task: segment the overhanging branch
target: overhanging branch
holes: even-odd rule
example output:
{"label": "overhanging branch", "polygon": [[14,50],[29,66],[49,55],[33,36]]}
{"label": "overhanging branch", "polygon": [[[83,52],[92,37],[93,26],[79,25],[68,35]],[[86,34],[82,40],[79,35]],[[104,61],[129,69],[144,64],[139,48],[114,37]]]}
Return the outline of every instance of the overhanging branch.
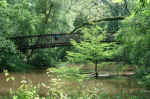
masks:
{"label": "overhanging branch", "polygon": [[109,21],[122,20],[126,18],[123,16],[119,16],[117,17],[112,17],[104,18],[97,20],[96,20],[89,22],[83,23],[83,24],[78,26],[69,33],[74,33],[75,32],[79,29],[85,26],[91,25],[104,21]]}

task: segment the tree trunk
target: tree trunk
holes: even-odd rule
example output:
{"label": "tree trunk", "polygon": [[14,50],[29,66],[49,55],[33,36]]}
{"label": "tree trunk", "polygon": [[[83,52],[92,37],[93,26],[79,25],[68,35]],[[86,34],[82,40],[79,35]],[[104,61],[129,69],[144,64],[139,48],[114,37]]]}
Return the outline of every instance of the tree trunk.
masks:
{"label": "tree trunk", "polygon": [[97,64],[98,62],[96,60],[95,65],[95,77],[98,78],[98,69]]}

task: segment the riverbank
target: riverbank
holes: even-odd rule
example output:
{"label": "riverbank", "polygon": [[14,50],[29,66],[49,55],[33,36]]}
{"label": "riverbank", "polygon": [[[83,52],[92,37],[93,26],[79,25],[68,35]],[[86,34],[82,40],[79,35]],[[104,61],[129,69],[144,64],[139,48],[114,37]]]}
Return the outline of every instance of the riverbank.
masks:
{"label": "riverbank", "polygon": [[[46,97],[48,97],[50,93],[49,94],[50,91],[49,90],[55,89],[55,91],[61,92],[66,94],[69,95],[86,94],[86,95],[91,94],[101,95],[102,93],[105,97],[106,96],[112,97],[110,96],[117,97],[118,95],[122,95],[119,97],[124,97],[122,98],[120,99],[124,99],[125,96],[126,97],[135,96],[140,97],[142,92],[143,95],[141,96],[146,97],[150,97],[148,91],[144,89],[138,84],[134,78],[132,78],[124,76],[116,76],[112,78],[110,77],[101,79],[87,78],[82,81],[79,80],[81,79],[76,78],[74,79],[76,80],[63,78],[60,79],[58,75],[53,72],[55,71],[50,71],[53,73],[47,74],[45,73],[48,71],[44,70],[46,71],[41,70],[43,71],[35,71],[27,73],[10,73],[10,77],[11,76],[15,78],[15,80],[12,80],[6,81],[6,77],[5,77],[4,73],[0,73],[1,81],[0,80],[0,85],[2,86],[0,89],[0,96],[5,96],[9,95],[9,93],[10,89],[14,90],[18,90],[18,88],[23,84],[20,82],[24,81],[26,85],[32,83],[34,87],[35,86],[38,87],[38,95]],[[61,71],[65,69],[60,69],[60,70],[58,69],[62,67],[69,71],[63,71],[63,73],[67,72],[66,74],[70,76],[72,75],[73,76],[72,74],[68,74],[74,72],[75,68],[77,67],[77,68],[80,67],[79,72],[85,73],[85,71],[87,72],[89,68],[89,72],[93,71],[90,69],[92,68],[91,64],[88,64],[89,66],[84,67],[82,63],[82,65],[72,64],[59,64],[59,67],[57,67],[58,71]],[[126,73],[117,72],[116,75],[119,73],[120,75],[124,75]],[[99,72],[104,74],[104,71],[100,70]],[[74,68],[72,69],[71,70],[72,67],[76,67]],[[101,98],[104,99],[108,99],[106,98]],[[70,78],[74,78],[75,77],[72,77]],[[50,70],[52,70],[51,67]],[[131,74],[133,73],[131,72],[130,72]],[[40,86],[40,87],[37,86],[41,85]],[[147,99],[145,98],[144,98],[142,99]]]}
{"label": "riverbank", "polygon": [[[135,80],[130,78],[124,77],[120,77],[108,79],[87,79],[82,82],[82,85],[80,82],[72,80],[69,80],[63,79],[60,81],[57,80],[57,77],[53,76],[49,77],[44,73],[23,73],[25,74],[18,73],[16,74],[14,73],[10,75],[16,78],[15,79],[14,81],[9,81],[7,82],[3,74],[0,74],[1,79],[2,78],[0,82],[2,87],[0,89],[0,95],[3,96],[7,96],[9,93],[10,88],[12,88],[12,90],[17,90],[21,85],[21,83],[20,82],[24,80],[26,83],[30,83],[28,82],[31,81],[33,85],[38,86],[38,84],[44,84],[52,88],[55,88],[61,92],[62,91],[68,94],[73,94],[80,93],[84,92],[88,94],[89,93],[96,93],[98,96],[100,93],[104,93],[109,96],[115,96],[119,94],[120,93],[131,95],[131,96],[136,94],[137,95],[141,92],[142,88],[139,86]],[[47,88],[43,86],[40,87],[39,95],[42,96],[48,96],[49,94],[49,88]],[[53,85],[53,82],[51,82],[55,80],[57,85]],[[146,92],[145,93],[146,95]]]}

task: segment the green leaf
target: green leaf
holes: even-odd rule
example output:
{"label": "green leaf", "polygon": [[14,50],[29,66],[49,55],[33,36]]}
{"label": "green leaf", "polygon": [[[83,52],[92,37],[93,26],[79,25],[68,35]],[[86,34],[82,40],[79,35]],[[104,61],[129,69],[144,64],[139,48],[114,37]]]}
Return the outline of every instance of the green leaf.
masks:
{"label": "green leaf", "polygon": [[120,3],[124,1],[122,0],[112,0],[112,2],[116,3]]}

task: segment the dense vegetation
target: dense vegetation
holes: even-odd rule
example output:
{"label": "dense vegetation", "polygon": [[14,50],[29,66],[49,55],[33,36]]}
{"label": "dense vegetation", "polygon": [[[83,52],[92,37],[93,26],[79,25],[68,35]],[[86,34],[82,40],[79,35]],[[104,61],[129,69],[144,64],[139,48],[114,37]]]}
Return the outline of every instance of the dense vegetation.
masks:
{"label": "dense vegetation", "polygon": [[[112,61],[115,62],[121,62],[124,64],[129,64],[135,68],[136,74],[135,78],[138,79],[139,83],[148,88],[150,87],[150,50],[149,52],[150,44],[150,0],[0,0],[0,70],[1,72],[6,69],[10,71],[26,71],[34,69],[38,69],[52,67],[57,67],[58,62],[83,63],[89,63],[91,62],[95,64],[95,68],[96,76],[98,75],[97,65],[102,62]],[[30,35],[39,34],[47,34],[50,33],[81,33],[81,41],[79,42],[72,40],[71,42],[73,46],[60,47],[40,49],[32,49],[19,50],[19,46],[25,45],[29,45],[31,42],[23,39],[19,42],[9,39],[10,37]],[[38,39],[35,41],[38,42]]]}

